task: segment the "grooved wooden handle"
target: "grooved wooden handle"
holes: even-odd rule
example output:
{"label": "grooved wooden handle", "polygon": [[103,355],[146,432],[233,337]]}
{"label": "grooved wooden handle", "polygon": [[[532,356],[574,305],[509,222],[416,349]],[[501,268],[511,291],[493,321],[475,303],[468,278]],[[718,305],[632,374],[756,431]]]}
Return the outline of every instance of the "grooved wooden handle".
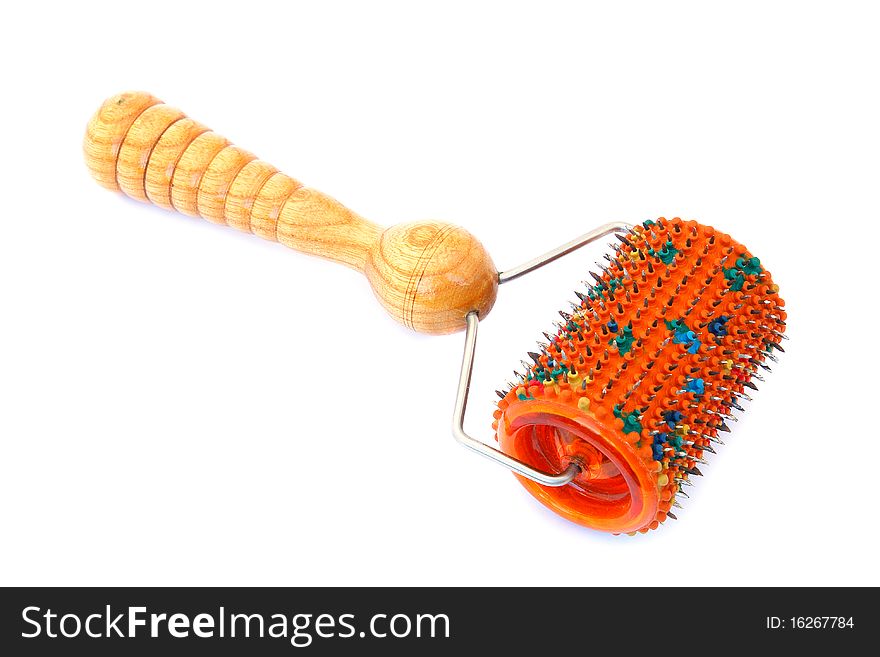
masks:
{"label": "grooved wooden handle", "polygon": [[307,187],[175,109],[146,93],[124,93],[109,99],[92,119],[87,130],[85,149],[87,163],[96,180],[109,189],[120,190],[132,198],[249,232],[304,252],[332,259],[363,271],[368,253],[378,240],[383,229],[352,212],[330,197]]}
{"label": "grooved wooden handle", "polygon": [[339,262],[365,273],[382,305],[399,321],[416,330],[431,333],[447,333],[464,328],[464,317],[471,309],[487,315],[493,304],[497,290],[497,271],[480,243],[463,229],[439,222],[422,222],[401,225],[386,230],[351,211],[332,198],[297,181],[145,92],[127,92],[107,99],[88,124],[84,142],[85,161],[96,182],[111,190],[121,191],[132,198],[250,232],[300,251]]}

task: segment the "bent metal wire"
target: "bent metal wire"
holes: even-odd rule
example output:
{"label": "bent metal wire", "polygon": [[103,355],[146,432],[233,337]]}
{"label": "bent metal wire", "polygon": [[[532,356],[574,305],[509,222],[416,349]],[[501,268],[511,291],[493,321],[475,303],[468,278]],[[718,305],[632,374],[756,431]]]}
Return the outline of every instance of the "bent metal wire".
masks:
{"label": "bent metal wire", "polygon": [[[471,311],[466,318],[465,344],[453,415],[452,430],[453,435],[460,444],[522,476],[545,486],[558,487],[567,485],[578,475],[580,468],[576,461],[572,461],[562,473],[552,474],[535,468],[467,434],[463,428],[475,355],[479,319],[477,311]],[[499,284],[507,283],[533,271],[577,250],[584,246],[612,233],[628,233],[634,226],[624,222],[612,222],[603,225],[533,259],[498,274]]]}

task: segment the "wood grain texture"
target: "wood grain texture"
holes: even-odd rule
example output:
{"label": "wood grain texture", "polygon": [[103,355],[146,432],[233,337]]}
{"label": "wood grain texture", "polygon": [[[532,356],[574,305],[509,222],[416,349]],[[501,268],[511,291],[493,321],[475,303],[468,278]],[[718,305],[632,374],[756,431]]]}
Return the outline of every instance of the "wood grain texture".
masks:
{"label": "wood grain texture", "polygon": [[89,122],[83,146],[86,163],[93,177],[102,186],[157,205],[250,232],[302,252],[334,260],[364,273],[380,302],[396,320],[413,329],[428,333],[447,333],[464,329],[466,313],[476,309],[483,318],[495,302],[499,275],[482,245],[468,232],[450,224],[431,221],[401,225],[385,229],[357,215],[336,200],[295,180],[148,94],[128,91],[108,99]]}
{"label": "wood grain texture", "polygon": [[394,226],[382,232],[378,247],[369,251],[365,271],[379,301],[394,318],[415,331],[436,334],[452,333],[463,329],[467,313],[476,309],[482,319],[490,312],[497,294],[498,276],[491,258],[480,243],[469,233],[460,227],[440,222],[417,222]]}
{"label": "wood grain texture", "polygon": [[226,199],[224,210],[227,225],[246,232],[251,232],[251,213],[255,199],[270,177],[278,171],[275,167],[261,160],[257,159],[251,161],[243,167],[230,186]]}
{"label": "wood grain texture", "polygon": [[152,152],[162,134],[174,123],[185,116],[181,111],[164,104],[150,106],[138,116],[128,130],[121,145],[116,166],[116,176],[119,187],[127,195],[137,200],[148,201],[145,187],[146,169]]}
{"label": "wood grain texture", "polygon": [[172,125],[162,134],[151,153],[145,174],[145,190],[149,201],[159,206],[169,210],[173,209],[171,194],[171,186],[174,172],[179,161],[185,150],[196,137],[208,131],[207,127],[188,118],[183,118]]}
{"label": "wood grain texture", "polygon": [[171,191],[172,205],[177,211],[190,216],[199,216],[198,205],[198,193],[204,174],[215,156],[229,144],[228,140],[213,132],[206,132],[195,138],[185,150],[177,164],[172,178]]}
{"label": "wood grain texture", "polygon": [[231,144],[219,152],[211,161],[203,175],[198,189],[197,200],[198,211],[199,215],[212,222],[226,224],[225,208],[228,192],[232,183],[246,164],[254,160],[256,156]]}
{"label": "wood grain texture", "polygon": [[84,155],[91,175],[102,187],[118,192],[119,187],[116,181],[117,161],[120,147],[131,125],[145,109],[162,102],[150,94],[135,92],[126,92],[107,99],[88,124],[83,144]]}
{"label": "wood grain texture", "polygon": [[279,242],[295,250],[311,252],[316,249],[326,253],[333,252],[333,259],[360,271],[364,271],[367,256],[377,245],[382,230],[379,226],[360,217],[335,200],[313,189],[302,187],[290,193],[283,206],[277,223],[276,235]]}
{"label": "wood grain texture", "polygon": [[[254,199],[250,219],[250,228],[253,233],[266,239],[277,241],[277,222],[282,208],[286,200],[293,192],[302,187],[302,183],[281,172],[275,172],[261,188]],[[314,253],[306,249],[306,253]],[[323,257],[328,257],[332,258],[331,254]],[[318,252],[314,255],[323,255]]]}

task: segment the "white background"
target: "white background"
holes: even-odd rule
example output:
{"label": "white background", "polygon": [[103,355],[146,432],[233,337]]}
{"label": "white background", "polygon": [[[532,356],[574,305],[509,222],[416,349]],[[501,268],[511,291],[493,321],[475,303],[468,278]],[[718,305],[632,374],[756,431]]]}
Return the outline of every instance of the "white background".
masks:
{"label": "white background", "polygon": [[[877,293],[880,21],[872,3],[607,3],[153,2],[146,3],[16,3],[4,14],[0,266],[0,583],[5,584],[243,585],[618,584],[878,584]],[[509,473],[456,445],[448,430],[463,337],[415,336],[385,316],[358,273],[197,219],[185,218],[105,192],[91,181],[81,160],[81,139],[87,120],[105,97],[130,88],[148,90],[291,174],[383,225],[432,217],[462,224],[483,241],[499,268],[507,268],[607,221],[681,215],[714,225],[748,246],[774,275],[788,304],[790,337],[785,353],[674,521],[647,535],[617,538],[570,525],[535,502]],[[489,441],[494,391],[555,318],[605,247],[599,245],[502,289],[495,309],[482,326],[467,429]]]}

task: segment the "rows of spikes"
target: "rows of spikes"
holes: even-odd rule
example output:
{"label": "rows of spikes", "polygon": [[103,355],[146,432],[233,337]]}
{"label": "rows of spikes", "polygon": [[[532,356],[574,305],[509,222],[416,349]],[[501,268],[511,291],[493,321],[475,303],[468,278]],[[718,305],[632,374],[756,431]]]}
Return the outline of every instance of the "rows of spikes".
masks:
{"label": "rows of spikes", "polygon": [[575,291],[577,299],[532,353],[500,396],[495,425],[503,410],[513,400],[525,401],[550,396],[575,405],[617,430],[621,439],[634,445],[656,475],[661,503],[655,520],[639,531],[646,531],[675,516],[672,507],[678,507],[709,453],[713,454],[744,400],[751,400],[746,390],[756,390],[767,360],[775,361],[785,329],[785,306],[770,275],[750,252],[727,235],[695,222],[662,218],[634,227],[629,233],[616,235],[618,241],[587,282],[585,291]]}

